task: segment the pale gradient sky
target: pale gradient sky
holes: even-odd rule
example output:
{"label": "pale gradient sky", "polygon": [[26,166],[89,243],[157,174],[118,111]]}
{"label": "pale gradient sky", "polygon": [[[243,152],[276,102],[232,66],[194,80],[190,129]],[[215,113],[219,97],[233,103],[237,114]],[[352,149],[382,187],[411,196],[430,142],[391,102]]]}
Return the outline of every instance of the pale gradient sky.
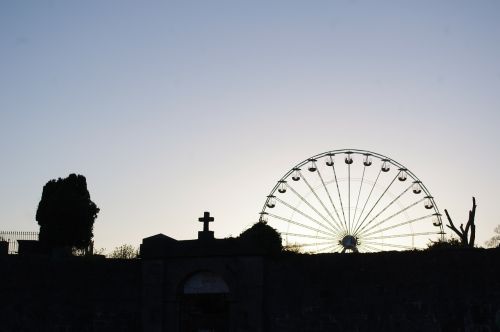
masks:
{"label": "pale gradient sky", "polygon": [[498,205],[500,120],[500,1],[101,1],[0,1],[0,230],[38,230],[34,215],[46,181],[75,172],[86,176],[92,198],[102,210],[94,226],[96,246],[110,249],[124,243],[139,244],[142,238],[161,232],[179,239],[194,238],[201,226],[196,219],[207,209],[217,218],[211,226],[218,238],[237,234],[256,221],[265,198],[278,179],[297,162],[324,151],[345,148],[367,149],[389,156],[411,169],[429,188],[441,210],[448,208],[457,221],[466,221],[472,195],[477,196],[477,240],[482,245],[500,222]]}

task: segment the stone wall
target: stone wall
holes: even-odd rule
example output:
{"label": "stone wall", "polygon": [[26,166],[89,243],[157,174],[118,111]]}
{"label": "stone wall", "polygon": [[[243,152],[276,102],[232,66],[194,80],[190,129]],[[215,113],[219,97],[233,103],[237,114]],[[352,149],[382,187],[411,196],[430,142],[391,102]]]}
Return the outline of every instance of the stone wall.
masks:
{"label": "stone wall", "polygon": [[219,274],[230,287],[230,326],[236,331],[500,331],[500,249],[490,250],[463,250],[345,255],[338,254],[262,256],[236,255],[192,257],[171,257],[137,260],[92,259],[76,257],[59,259],[40,256],[25,257],[14,255],[0,257],[0,331],[176,331],[178,327],[178,292],[186,278],[199,271],[209,270]]}
{"label": "stone wall", "polygon": [[453,250],[449,251],[390,253],[347,255],[330,254],[320,255],[292,255],[269,261],[267,265],[265,290],[266,306],[266,326],[268,331],[500,331],[500,250]]}
{"label": "stone wall", "polygon": [[140,260],[131,260],[88,259],[81,257],[72,257],[57,259],[45,257],[24,257],[15,255],[0,258],[0,331],[136,331],[140,329],[140,291],[141,287],[140,268]]}

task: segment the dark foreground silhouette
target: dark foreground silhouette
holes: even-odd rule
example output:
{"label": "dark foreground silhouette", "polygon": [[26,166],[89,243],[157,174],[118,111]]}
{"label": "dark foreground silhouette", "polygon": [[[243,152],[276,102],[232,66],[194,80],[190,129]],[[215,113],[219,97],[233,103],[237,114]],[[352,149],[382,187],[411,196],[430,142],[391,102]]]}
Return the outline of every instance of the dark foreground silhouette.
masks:
{"label": "dark foreground silhouette", "polygon": [[177,241],[165,235],[159,234],[143,240],[140,259],[108,259],[92,257],[66,257],[31,255],[5,255],[0,257],[1,331],[197,331],[201,330],[234,331],[499,331],[500,315],[499,249],[462,249],[404,252],[386,252],[375,254],[331,254],[311,255],[288,253],[277,254],[262,249],[259,242],[242,238]]}

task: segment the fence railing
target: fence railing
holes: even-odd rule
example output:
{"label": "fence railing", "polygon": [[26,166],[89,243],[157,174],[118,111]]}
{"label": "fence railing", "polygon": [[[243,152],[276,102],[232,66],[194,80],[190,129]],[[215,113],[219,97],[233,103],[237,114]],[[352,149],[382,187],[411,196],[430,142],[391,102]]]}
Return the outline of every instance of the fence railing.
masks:
{"label": "fence railing", "polygon": [[39,233],[31,231],[0,231],[0,241],[7,241],[9,244],[9,254],[18,254],[18,240],[38,240]]}

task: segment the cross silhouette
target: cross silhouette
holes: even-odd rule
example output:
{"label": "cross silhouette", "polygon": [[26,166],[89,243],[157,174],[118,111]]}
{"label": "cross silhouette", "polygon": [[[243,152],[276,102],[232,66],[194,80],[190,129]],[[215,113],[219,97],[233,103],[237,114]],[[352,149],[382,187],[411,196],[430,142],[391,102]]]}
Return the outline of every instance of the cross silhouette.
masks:
{"label": "cross silhouette", "polygon": [[214,221],[214,217],[211,217],[209,212],[204,212],[204,216],[199,218],[199,221],[202,222],[203,222],[203,232],[208,232],[209,230],[209,222],[213,222]]}

